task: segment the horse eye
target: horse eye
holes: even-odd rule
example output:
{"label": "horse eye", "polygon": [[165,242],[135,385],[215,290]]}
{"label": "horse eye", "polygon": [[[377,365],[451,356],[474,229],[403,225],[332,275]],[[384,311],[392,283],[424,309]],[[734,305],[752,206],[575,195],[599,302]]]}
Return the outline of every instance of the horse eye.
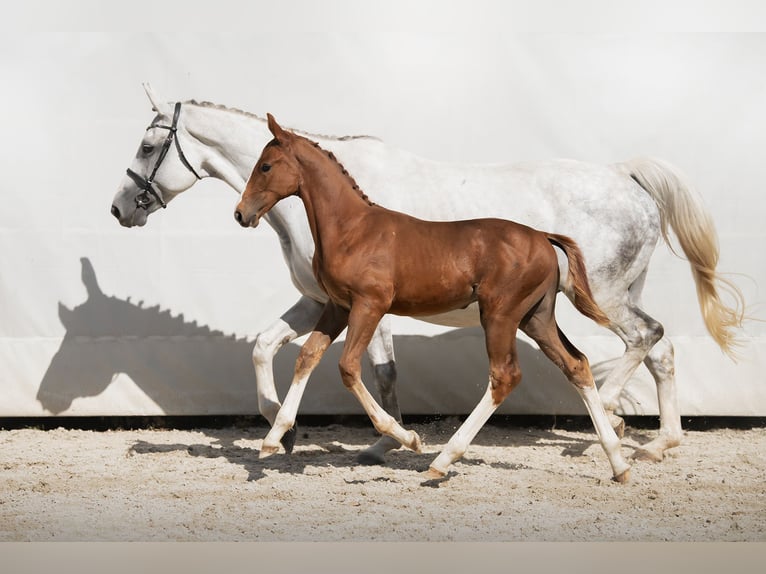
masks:
{"label": "horse eye", "polygon": [[143,144],[142,147],[142,152],[147,155],[151,154],[154,150],[154,146],[150,144]]}
{"label": "horse eye", "polygon": [[266,163],[263,163],[261,167],[261,171],[265,173],[266,172],[267,172],[271,169],[271,165]]}

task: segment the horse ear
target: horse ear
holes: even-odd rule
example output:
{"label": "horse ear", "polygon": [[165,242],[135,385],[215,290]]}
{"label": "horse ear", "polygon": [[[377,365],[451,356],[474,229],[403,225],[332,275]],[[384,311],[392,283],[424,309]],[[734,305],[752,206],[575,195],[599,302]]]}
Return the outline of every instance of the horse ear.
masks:
{"label": "horse ear", "polygon": [[152,87],[148,82],[142,83],[142,85],[152,105],[154,111],[160,112],[168,106],[165,103],[161,101]]}
{"label": "horse ear", "polygon": [[74,311],[68,308],[60,302],[58,304],[58,314],[61,322],[64,327],[68,327]]}
{"label": "horse ear", "polygon": [[291,134],[281,128],[273,116],[269,113],[267,113],[267,119],[268,127],[272,134],[276,139],[282,143],[288,143],[291,139]]}
{"label": "horse ear", "polygon": [[95,271],[90,261],[87,257],[83,257],[80,259],[81,263],[81,278],[86,290],[89,299],[94,296],[103,295],[103,293],[98,283]]}

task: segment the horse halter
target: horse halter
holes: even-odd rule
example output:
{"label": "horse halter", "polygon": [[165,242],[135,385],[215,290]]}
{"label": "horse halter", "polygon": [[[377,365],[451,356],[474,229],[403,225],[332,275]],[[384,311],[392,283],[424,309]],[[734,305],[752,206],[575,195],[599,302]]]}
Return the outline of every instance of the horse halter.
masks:
{"label": "horse halter", "polygon": [[146,129],[159,128],[168,130],[168,134],[163,144],[150,176],[146,179],[129,168],[126,170],[127,174],[142,191],[136,196],[135,201],[138,208],[147,209],[151,202],[150,194],[158,201],[162,208],[166,208],[166,203],[163,198],[160,190],[154,188],[154,178],[158,170],[166,156],[172,142],[175,141],[176,148],[179,158],[186,168],[193,173],[198,180],[202,179],[187,160],[180,146],[179,140],[176,135],[179,116],[180,116],[181,101],[175,103],[172,125],[152,124]]}

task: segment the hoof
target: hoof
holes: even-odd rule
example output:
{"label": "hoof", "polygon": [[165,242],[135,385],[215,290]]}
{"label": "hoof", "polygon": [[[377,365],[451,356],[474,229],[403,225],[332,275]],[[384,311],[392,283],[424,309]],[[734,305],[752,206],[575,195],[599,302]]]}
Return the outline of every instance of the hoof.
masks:
{"label": "hoof", "polygon": [[263,459],[268,457],[278,452],[280,446],[272,446],[262,445],[259,454],[259,459]]}
{"label": "hoof", "polygon": [[624,437],[625,429],[625,423],[623,419],[615,414],[610,412],[608,415],[610,424],[617,436],[621,439]]}
{"label": "hoof", "polygon": [[628,482],[630,477],[630,468],[627,469],[621,473],[613,477],[613,481],[624,484]]}
{"label": "hoof", "polygon": [[411,433],[411,438],[409,444],[405,445],[412,450],[417,453],[422,453],[422,445],[421,440],[418,434],[414,431],[410,431]]}
{"label": "hoof", "polygon": [[392,437],[384,435],[373,445],[362,451],[357,455],[357,461],[363,465],[381,465],[385,464],[385,456],[388,451],[399,449],[402,445]]}
{"label": "hoof", "polygon": [[651,462],[660,463],[663,459],[663,453],[650,450],[638,447],[631,456],[631,458],[638,461]]}
{"label": "hoof", "polygon": [[438,470],[431,466],[424,474],[424,475],[427,480],[436,480],[441,479],[445,477],[447,473]]}
{"label": "hoof", "polygon": [[283,436],[280,441],[287,454],[291,454],[294,448],[295,443],[297,435],[297,427],[293,425]]}
{"label": "hoof", "polygon": [[383,456],[376,452],[370,449],[366,449],[357,454],[357,462],[360,464],[370,466],[377,465],[381,465],[385,464],[385,460]]}

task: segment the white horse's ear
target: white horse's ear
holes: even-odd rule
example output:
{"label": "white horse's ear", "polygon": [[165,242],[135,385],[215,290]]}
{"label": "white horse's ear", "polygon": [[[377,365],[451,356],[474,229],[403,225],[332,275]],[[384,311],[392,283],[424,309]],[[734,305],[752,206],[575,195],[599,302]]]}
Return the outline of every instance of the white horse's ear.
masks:
{"label": "white horse's ear", "polygon": [[166,105],[161,101],[152,87],[148,82],[142,83],[142,85],[152,105],[153,110],[159,113]]}

